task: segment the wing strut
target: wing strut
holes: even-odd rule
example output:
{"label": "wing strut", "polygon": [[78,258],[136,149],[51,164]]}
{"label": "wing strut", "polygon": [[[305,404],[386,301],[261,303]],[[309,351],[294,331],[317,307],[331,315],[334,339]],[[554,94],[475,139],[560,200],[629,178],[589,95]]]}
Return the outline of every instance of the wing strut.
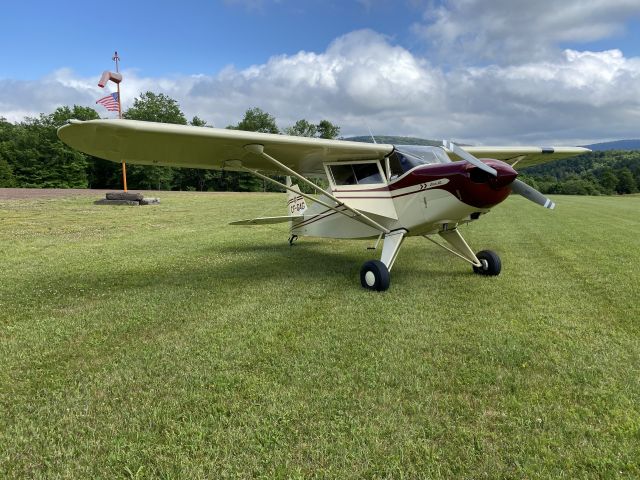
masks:
{"label": "wing strut", "polygon": [[482,264],[468,245],[456,227],[448,229],[446,223],[443,229],[437,233],[454,248],[450,248],[443,244],[433,239],[428,235],[422,235],[428,240],[440,247],[452,253],[476,267],[481,267]]}
{"label": "wing strut", "polygon": [[[341,201],[331,194],[296,172],[275,159],[264,152],[264,146],[259,144],[251,144],[244,147],[247,151],[261,156],[269,161],[291,176],[306,184],[337,203],[337,206],[332,206],[316,198],[311,197],[300,192],[296,191],[295,192],[307,198],[348,217],[365,224],[373,228],[386,234],[391,231],[364,214]],[[245,167],[240,167],[244,170],[264,179],[272,182],[288,190],[294,191],[285,185],[257,172],[256,170],[252,170]],[[339,210],[339,207],[343,207],[347,210],[354,214],[354,216],[348,215],[345,210]]]}
{"label": "wing strut", "polygon": [[[368,224],[363,218],[359,218],[356,212],[356,216],[349,215],[346,210],[341,210],[338,208],[342,206],[347,207],[346,205],[342,204],[335,206],[329,204],[320,199],[304,193],[294,189],[290,186],[288,186],[274,179],[262,174],[255,170],[250,169],[243,166],[240,166],[239,168],[258,177],[275,184],[287,190],[291,191],[308,199],[314,202],[316,202],[338,213],[340,213],[354,220],[359,221],[379,230],[384,227],[378,227]],[[387,233],[390,230],[386,230]]]}

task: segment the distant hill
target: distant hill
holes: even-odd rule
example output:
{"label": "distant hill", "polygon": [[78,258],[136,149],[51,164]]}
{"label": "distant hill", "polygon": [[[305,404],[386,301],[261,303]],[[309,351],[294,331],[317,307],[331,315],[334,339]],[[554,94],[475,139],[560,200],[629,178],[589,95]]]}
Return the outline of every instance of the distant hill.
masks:
{"label": "distant hill", "polygon": [[624,150],[640,150],[640,139],[634,139],[632,140],[623,140],[600,143],[593,144],[589,145],[584,146],[594,151]]}

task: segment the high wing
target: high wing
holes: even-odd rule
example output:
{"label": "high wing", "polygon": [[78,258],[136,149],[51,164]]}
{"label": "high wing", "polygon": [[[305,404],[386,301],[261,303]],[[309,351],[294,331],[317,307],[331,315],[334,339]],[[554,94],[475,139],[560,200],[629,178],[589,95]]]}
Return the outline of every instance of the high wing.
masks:
{"label": "high wing", "polygon": [[324,176],[324,163],[347,160],[363,160],[382,159],[394,150],[392,145],[331,140],[260,133],[226,129],[209,128],[119,119],[113,120],[72,121],[58,130],[59,138],[72,147],[85,153],[112,161],[139,164],[212,169],[243,170],[237,167],[240,160],[243,167],[268,172],[282,172],[265,159],[248,151],[243,147],[253,144],[264,145],[264,152],[303,176]]}
{"label": "high wing", "polygon": [[[580,147],[544,147],[522,146],[461,146],[462,149],[478,158],[488,158],[500,160],[522,169],[531,166],[545,163],[590,152],[591,150]],[[460,159],[454,154],[448,153],[453,160]]]}
{"label": "high wing", "polygon": [[[100,120],[84,121],[72,120],[57,131],[60,139],[74,148],[90,155],[118,162],[124,161],[134,164],[140,164],[215,169],[240,170],[237,165],[239,159],[244,167],[267,172],[282,172],[265,159],[246,150],[244,146],[250,144],[264,144],[264,151],[303,176],[324,176],[324,162],[381,159],[393,151],[394,145],[320,139],[250,132],[226,129],[208,128],[130,120]],[[573,147],[554,147],[462,146],[464,150],[479,158],[491,158],[501,160],[521,168],[589,152],[587,148]],[[460,160],[455,154],[449,153],[452,160]]]}

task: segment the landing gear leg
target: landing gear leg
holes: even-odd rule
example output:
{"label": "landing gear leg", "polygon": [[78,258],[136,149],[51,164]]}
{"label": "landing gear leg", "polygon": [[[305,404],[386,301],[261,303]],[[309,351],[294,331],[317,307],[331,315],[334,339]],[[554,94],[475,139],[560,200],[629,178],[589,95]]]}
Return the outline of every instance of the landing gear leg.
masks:
{"label": "landing gear leg", "polygon": [[407,232],[406,230],[398,230],[385,235],[382,253],[380,261],[376,260],[372,260],[364,263],[361,269],[360,274],[361,284],[364,288],[377,291],[384,291],[388,289],[390,284],[390,271],[394,263],[401,245]]}
{"label": "landing gear leg", "polygon": [[293,234],[289,237],[288,241],[290,246],[293,246],[295,241],[298,239],[298,236],[294,234]]}

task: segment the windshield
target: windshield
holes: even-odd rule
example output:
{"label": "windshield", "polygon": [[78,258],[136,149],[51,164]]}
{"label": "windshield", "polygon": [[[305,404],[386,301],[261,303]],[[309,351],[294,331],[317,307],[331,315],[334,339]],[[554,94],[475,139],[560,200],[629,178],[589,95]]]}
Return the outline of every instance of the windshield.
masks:
{"label": "windshield", "polygon": [[395,146],[394,152],[389,157],[389,163],[391,179],[395,178],[420,165],[443,163],[450,163],[451,161],[443,149],[439,147],[406,145]]}
{"label": "windshield", "polygon": [[399,145],[394,148],[401,153],[415,157],[416,157],[422,160],[421,164],[446,163],[450,163],[451,161],[442,147],[429,146],[409,145]]}

